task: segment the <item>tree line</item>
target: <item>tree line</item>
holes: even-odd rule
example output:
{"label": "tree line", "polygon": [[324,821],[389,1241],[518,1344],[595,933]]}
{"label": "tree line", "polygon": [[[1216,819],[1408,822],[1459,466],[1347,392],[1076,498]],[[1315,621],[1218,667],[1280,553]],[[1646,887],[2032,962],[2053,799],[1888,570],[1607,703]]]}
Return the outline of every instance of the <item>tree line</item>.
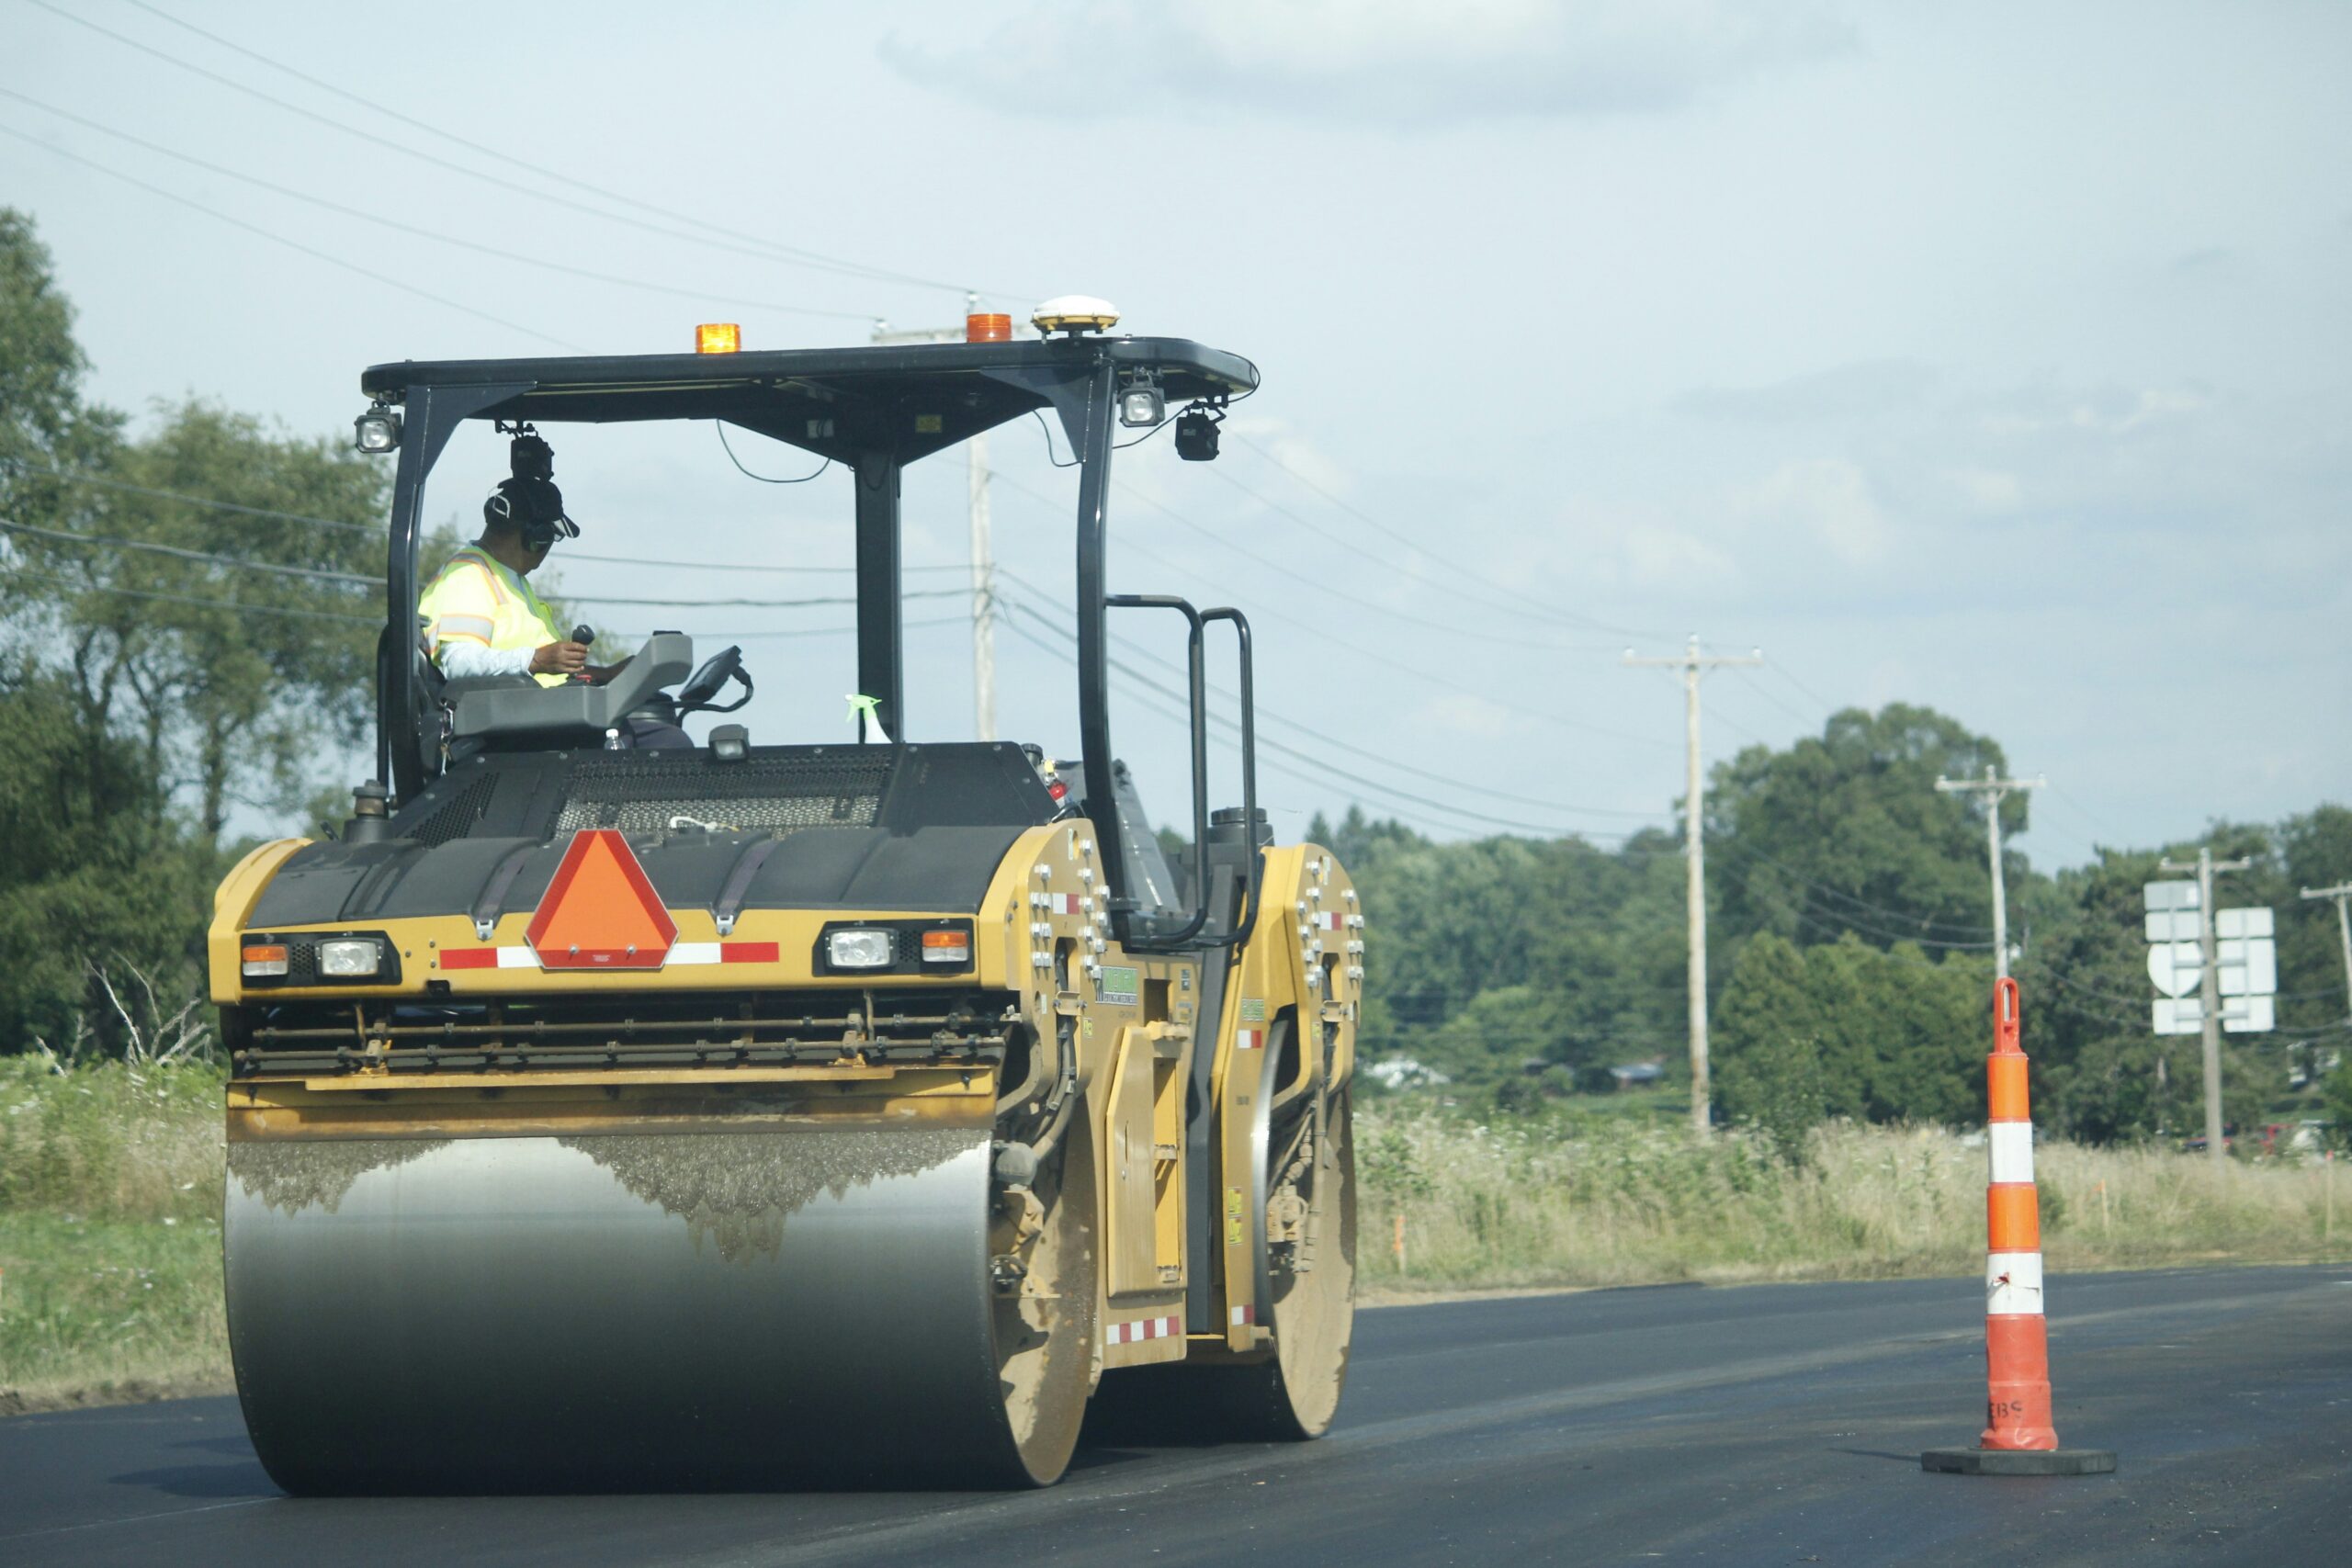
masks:
{"label": "tree line", "polygon": [[[1788,748],[1749,747],[1713,769],[1706,801],[1710,1027],[1719,1112],[1791,1141],[1824,1117],[1965,1124],[1980,1121],[1994,968],[1983,804],[1934,789],[1935,779],[2008,769],[2000,743],[1928,708],[1900,705],[1843,711]],[[1650,829],[1611,849],[1577,839],[1436,843],[1406,826],[1353,811],[1309,829],[1350,867],[1368,910],[1364,1058],[1408,1057],[1446,1079],[1445,1093],[1510,1107],[1613,1086],[1610,1067],[1652,1060],[1687,1085],[1684,872],[1680,834]],[[2099,1143],[2187,1134],[2202,1126],[2199,1040],[2152,1033],[2141,896],[2165,854],[2194,854],[2195,843],[2099,849],[2090,863],[2046,874],[2013,847],[2003,857],[2039,1122],[2057,1134]],[[2296,895],[2352,876],[2352,810],[2327,804],[2274,825],[2216,823],[2203,841],[2255,866],[2224,881],[2222,906],[2268,905],[2278,916],[2278,1031],[2225,1037],[2224,1113],[2241,1130],[2324,1113],[2332,1091],[2340,1127],[2352,1128],[2352,1073],[2325,1074],[2352,1032],[2334,911]],[[2000,803],[2005,838],[2025,832],[2030,801],[2019,793]]]}
{"label": "tree line", "polygon": [[201,942],[212,889],[245,839],[264,826],[317,820],[322,782],[365,734],[380,608],[388,476],[337,439],[298,435],[196,396],[155,406],[137,432],[127,413],[93,400],[72,306],[28,217],[0,209],[0,1050],[73,1042],[119,1050],[148,994],[177,1001],[202,990]]}

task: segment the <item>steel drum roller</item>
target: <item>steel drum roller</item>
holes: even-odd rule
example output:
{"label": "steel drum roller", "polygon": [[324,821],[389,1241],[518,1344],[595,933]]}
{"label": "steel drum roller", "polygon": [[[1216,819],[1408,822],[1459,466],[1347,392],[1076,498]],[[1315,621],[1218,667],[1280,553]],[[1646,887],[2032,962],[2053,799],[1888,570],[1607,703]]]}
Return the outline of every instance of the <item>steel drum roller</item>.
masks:
{"label": "steel drum roller", "polygon": [[[292,1493],[936,1483],[1022,1481],[1024,1452],[1002,1367],[1023,1328],[989,1287],[989,1134],[982,1128],[902,1125],[806,1130],[424,1139],[276,1140],[232,1145],[225,1219],[228,1313],[240,1394],[257,1452],[272,1477]],[[1046,1384],[1082,1404],[1091,1332],[1057,1336]]]}

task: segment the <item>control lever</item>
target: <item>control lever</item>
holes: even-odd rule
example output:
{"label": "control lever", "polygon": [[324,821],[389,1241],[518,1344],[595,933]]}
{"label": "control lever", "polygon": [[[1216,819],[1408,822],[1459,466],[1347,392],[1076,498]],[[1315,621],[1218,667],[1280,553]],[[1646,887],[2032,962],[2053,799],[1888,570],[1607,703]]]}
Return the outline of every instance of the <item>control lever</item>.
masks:
{"label": "control lever", "polygon": [[[585,624],[580,624],[572,627],[568,639],[584,647],[593,647],[596,635],[594,628]],[[591,679],[584,671],[569,676],[571,682],[578,683],[591,683]]]}

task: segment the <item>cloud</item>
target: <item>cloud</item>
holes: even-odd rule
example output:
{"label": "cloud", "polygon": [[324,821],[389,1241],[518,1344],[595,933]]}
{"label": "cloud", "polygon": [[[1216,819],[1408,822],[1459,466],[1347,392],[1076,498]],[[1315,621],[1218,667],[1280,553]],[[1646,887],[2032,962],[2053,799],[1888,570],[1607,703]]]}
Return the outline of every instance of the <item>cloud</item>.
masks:
{"label": "cloud", "polygon": [[1676,395],[1668,402],[1669,412],[1711,420],[1754,423],[1792,423],[1810,420],[1872,417],[1918,408],[1938,387],[1939,378],[1932,368],[1911,360],[1888,359],[1860,362],[1805,374],[1759,387],[1697,389]]}
{"label": "cloud", "polygon": [[1761,480],[1735,491],[1735,511],[1770,536],[1803,532],[1849,565],[1867,564],[1886,555],[1893,529],[1875,498],[1869,479],[1858,466],[1842,458],[1815,458],[1785,463]]}
{"label": "cloud", "polygon": [[938,48],[892,32],[879,47],[885,62],[916,83],[1012,112],[1056,118],[1095,118],[1210,107],[1361,123],[1437,125],[1503,118],[1590,117],[1671,110],[1771,70],[1833,58],[1856,47],[1853,29],[1818,0],[1460,0],[1442,6],[1418,0],[1036,0],[1023,14],[975,41]]}
{"label": "cloud", "polygon": [[1485,697],[1468,694],[1433,698],[1419,705],[1411,715],[1411,721],[1480,739],[1498,739],[1523,730],[1528,727],[1509,709]]}

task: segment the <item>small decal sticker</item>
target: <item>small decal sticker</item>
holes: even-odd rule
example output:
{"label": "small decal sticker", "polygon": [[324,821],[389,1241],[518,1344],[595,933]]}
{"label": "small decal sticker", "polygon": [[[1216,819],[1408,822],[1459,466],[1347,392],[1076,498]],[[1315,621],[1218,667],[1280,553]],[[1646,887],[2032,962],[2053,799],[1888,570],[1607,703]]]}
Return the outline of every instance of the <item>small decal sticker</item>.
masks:
{"label": "small decal sticker", "polygon": [[1266,1007],[1264,998],[1245,998],[1240,1002],[1239,1019],[1244,1022],[1264,1022],[1266,1016]]}

